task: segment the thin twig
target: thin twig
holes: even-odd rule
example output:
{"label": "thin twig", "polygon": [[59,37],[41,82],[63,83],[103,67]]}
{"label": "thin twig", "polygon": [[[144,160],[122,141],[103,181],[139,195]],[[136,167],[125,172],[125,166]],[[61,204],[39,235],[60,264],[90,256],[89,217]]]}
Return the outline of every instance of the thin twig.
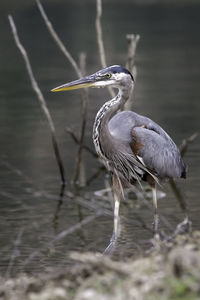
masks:
{"label": "thin twig", "polygon": [[97,177],[98,178],[100,174],[104,171],[105,171],[105,166],[102,164],[100,164],[98,168],[92,176],[87,180],[86,185],[87,186],[89,186],[93,180],[94,181]]}
{"label": "thin twig", "polygon": [[[74,173],[73,182],[76,184],[79,179],[80,182],[78,183],[82,186],[86,185],[85,184],[81,178],[80,179],[82,173],[84,172],[83,159],[83,155],[84,141],[86,126],[87,122],[88,108],[88,95],[86,90],[85,93],[82,94],[82,108],[81,113],[82,111],[82,121],[80,134],[78,151],[77,153],[76,164]],[[86,57],[85,53],[82,53],[80,56],[80,65],[81,73],[84,74],[85,74]]]}
{"label": "thin twig", "polygon": [[[68,127],[65,129],[67,133],[71,135],[72,138],[76,144],[80,144],[80,142],[78,138],[71,128],[69,127]],[[89,146],[83,144],[83,148],[91,154],[94,158],[98,158],[98,157],[97,153],[92,150]]]}
{"label": "thin twig", "polygon": [[81,71],[80,70],[76,62],[72,56],[66,48],[60,39],[58,35],[54,29],[51,22],[50,21],[45,12],[44,9],[39,0],[36,0],[37,5],[40,12],[42,16],[47,27],[47,28],[54,39],[58,46],[65,56],[69,61],[73,67],[75,71],[76,72],[78,77],[82,77]]}
{"label": "thin twig", "polygon": [[55,127],[51,116],[47,106],[43,95],[33,74],[33,73],[29,59],[26,51],[19,39],[16,27],[13,19],[11,15],[8,16],[8,17],[12,31],[15,42],[21,53],[25,63],[32,87],[36,94],[41,108],[47,120],[50,129],[52,140],[54,151],[59,168],[62,182],[63,185],[65,185],[65,180],[64,169],[63,165],[58,146],[55,133]]}
{"label": "thin twig", "polygon": [[[103,36],[101,23],[102,11],[102,1],[100,0],[96,0],[96,8],[97,12],[96,15],[96,28],[97,40],[99,51],[100,59],[102,68],[106,68],[107,66],[105,53],[103,41]],[[111,97],[114,97],[115,95],[115,94],[112,88],[109,87],[108,90]]]}
{"label": "thin twig", "polygon": [[[132,74],[134,78],[134,82],[136,83],[137,71],[137,69],[135,65],[135,57],[137,45],[139,41],[140,37],[139,35],[129,34],[126,35],[126,36],[128,43],[128,51],[127,58],[126,67]],[[132,99],[129,99],[124,106],[125,109],[127,110],[131,110],[132,108],[132,103],[133,103]],[[135,83],[134,86],[135,88]]]}
{"label": "thin twig", "polygon": [[169,181],[169,184],[176,198],[177,199],[180,206],[180,207],[187,216],[188,211],[187,204],[186,200],[185,200],[183,195],[181,191],[178,187],[174,180],[174,179],[171,178]]}
{"label": "thin twig", "polygon": [[137,35],[131,34],[127,34],[126,36],[128,43],[128,48],[127,61],[126,66],[129,71],[133,74],[135,81],[136,75],[135,56],[136,52],[136,48],[138,43],[140,39],[140,35],[136,34]]}
{"label": "thin twig", "polygon": [[[169,184],[172,190],[173,191],[176,198],[177,199],[180,206],[180,207],[186,215],[187,217],[188,211],[187,203],[184,196],[181,191],[178,187],[176,183],[173,179],[170,179],[169,182]],[[196,138],[198,136],[198,132],[194,132],[189,138],[184,139],[179,147],[180,152],[182,157],[184,156],[188,149],[189,144],[193,142]]]}
{"label": "thin twig", "polygon": [[102,9],[102,2],[101,0],[97,0],[96,3],[97,12],[96,19],[96,24],[97,40],[99,51],[100,58],[102,67],[105,68],[106,68],[107,65],[105,56],[105,52],[103,42],[103,36],[101,23]]}
{"label": "thin twig", "polygon": [[[81,90],[82,106],[82,121],[80,133],[80,141],[79,146],[77,152],[75,169],[73,179],[73,183],[76,185],[78,181],[80,174],[82,162],[82,156],[83,144],[85,135],[85,131],[87,120],[87,116],[88,96],[85,88]],[[52,24],[46,14],[43,7],[40,2],[39,0],[36,0],[37,5],[43,19],[46,25],[46,26],[57,45],[69,62],[70,62],[76,73],[78,78],[82,77],[82,73],[81,70],[75,60],[70,53],[66,48],[63,43],[54,29]]]}
{"label": "thin twig", "polygon": [[192,223],[189,219],[187,215],[186,216],[182,222],[177,225],[173,233],[170,235],[166,237],[166,241],[171,241],[178,235],[180,235],[186,233],[191,233],[192,229]]}
{"label": "thin twig", "polygon": [[195,132],[195,133],[190,136],[190,137],[183,140],[182,143],[179,148],[181,153],[182,157],[184,156],[188,148],[189,144],[193,142],[195,140],[199,133],[197,132]]}
{"label": "thin twig", "polygon": [[57,202],[56,208],[53,218],[53,225],[55,230],[57,229],[58,223],[59,213],[63,203],[63,198],[65,189],[62,185],[60,190],[59,197],[59,198]]}

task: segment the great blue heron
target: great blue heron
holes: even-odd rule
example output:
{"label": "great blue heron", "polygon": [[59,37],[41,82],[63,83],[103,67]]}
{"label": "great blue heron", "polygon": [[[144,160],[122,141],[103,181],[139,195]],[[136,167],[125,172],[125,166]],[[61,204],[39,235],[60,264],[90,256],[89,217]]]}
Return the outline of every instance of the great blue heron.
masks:
{"label": "great blue heron", "polygon": [[119,208],[120,200],[123,195],[123,188],[132,185],[142,180],[146,181],[151,185],[154,210],[154,233],[158,233],[158,225],[159,221],[157,209],[156,184],[159,179],[172,178],[186,178],[186,172],[185,165],[182,159],[179,150],[173,141],[165,131],[160,126],[150,119],[131,111],[123,111],[119,112],[129,98],[133,88],[134,83],[134,79],[131,73],[126,69],[118,65],[114,65],[103,69],[89,76],[76,80],[53,89],[52,91],[65,91],[90,87],[97,88],[110,86],[118,89],[118,93],[113,99],[108,101],[101,107],[96,116],[93,129],[93,140],[96,151],[105,164],[108,169],[112,174],[113,182],[113,191],[115,203],[114,210],[114,225],[112,238],[112,242],[116,240],[118,230]]}

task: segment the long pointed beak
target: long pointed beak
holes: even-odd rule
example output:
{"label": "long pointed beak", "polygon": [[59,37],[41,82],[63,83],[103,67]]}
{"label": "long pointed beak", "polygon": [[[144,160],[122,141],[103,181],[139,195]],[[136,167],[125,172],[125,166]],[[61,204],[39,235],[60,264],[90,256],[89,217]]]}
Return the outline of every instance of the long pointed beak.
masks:
{"label": "long pointed beak", "polygon": [[67,83],[62,85],[55,88],[51,90],[53,92],[66,91],[78,89],[90,87],[95,87],[96,80],[94,75],[91,75],[86,77]]}

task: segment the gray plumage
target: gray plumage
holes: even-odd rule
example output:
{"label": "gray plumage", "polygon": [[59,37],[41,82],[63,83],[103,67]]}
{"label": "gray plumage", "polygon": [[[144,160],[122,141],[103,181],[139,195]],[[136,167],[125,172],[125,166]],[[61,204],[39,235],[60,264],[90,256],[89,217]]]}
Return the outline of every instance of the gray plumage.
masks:
{"label": "gray plumage", "polygon": [[157,210],[156,183],[159,179],[182,177],[186,177],[185,165],[181,157],[179,150],[173,141],[165,131],[157,124],[150,119],[130,111],[121,111],[124,105],[129,98],[133,88],[134,82],[132,74],[127,70],[120,66],[116,65],[101,70],[91,75],[85,77],[57,87],[52,91],[65,91],[88,87],[102,87],[111,86],[118,89],[118,94],[112,99],[108,101],[101,107],[96,116],[93,129],[93,140],[96,151],[112,174],[113,182],[113,192],[115,201],[114,214],[114,226],[113,235],[107,250],[111,248],[116,240],[118,235],[119,204],[123,193],[123,187],[145,180],[151,185],[154,210],[154,224],[153,229],[155,234],[157,234],[159,221]]}
{"label": "gray plumage", "polygon": [[[165,131],[157,124],[150,119],[130,111],[125,111],[117,113],[129,98],[132,91],[133,83],[133,77],[128,71],[121,67],[117,66],[113,66],[99,71],[104,74],[108,72],[115,78],[115,82],[113,86],[119,89],[117,96],[104,104],[97,114],[94,125],[93,134],[93,139],[97,153],[105,161],[106,165],[110,171],[120,177],[123,182],[127,185],[136,181],[143,179],[145,180],[147,174],[151,175],[155,181],[166,178],[185,177],[185,165],[182,160],[179,150],[173,141]],[[121,76],[115,76],[116,67]]]}
{"label": "gray plumage", "polygon": [[[157,176],[161,178],[174,178],[185,177],[185,166],[183,162],[179,151],[176,145],[165,131],[157,124],[150,119],[146,117],[142,116],[131,111],[125,111],[117,114],[112,118],[108,124],[109,131],[113,137],[116,137],[116,148],[120,147],[121,144],[124,144],[126,149],[130,147],[130,143],[131,144],[137,141],[141,143],[141,148],[138,152],[138,156],[141,157],[146,167]],[[135,136],[131,133],[134,131]]]}

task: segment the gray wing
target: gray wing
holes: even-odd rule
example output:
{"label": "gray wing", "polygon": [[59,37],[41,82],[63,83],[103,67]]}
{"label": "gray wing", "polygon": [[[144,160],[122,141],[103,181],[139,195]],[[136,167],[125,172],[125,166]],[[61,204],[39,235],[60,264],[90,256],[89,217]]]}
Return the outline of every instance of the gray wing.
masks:
{"label": "gray wing", "polygon": [[125,111],[119,113],[112,118],[108,124],[109,130],[112,136],[116,138],[120,147],[125,147],[128,151],[127,144],[133,152],[136,157],[141,158],[145,165],[148,169],[154,171],[159,177],[164,178],[181,177],[185,177],[185,166],[183,162],[179,151],[176,145],[165,131],[157,124],[150,119],[130,111]]}

